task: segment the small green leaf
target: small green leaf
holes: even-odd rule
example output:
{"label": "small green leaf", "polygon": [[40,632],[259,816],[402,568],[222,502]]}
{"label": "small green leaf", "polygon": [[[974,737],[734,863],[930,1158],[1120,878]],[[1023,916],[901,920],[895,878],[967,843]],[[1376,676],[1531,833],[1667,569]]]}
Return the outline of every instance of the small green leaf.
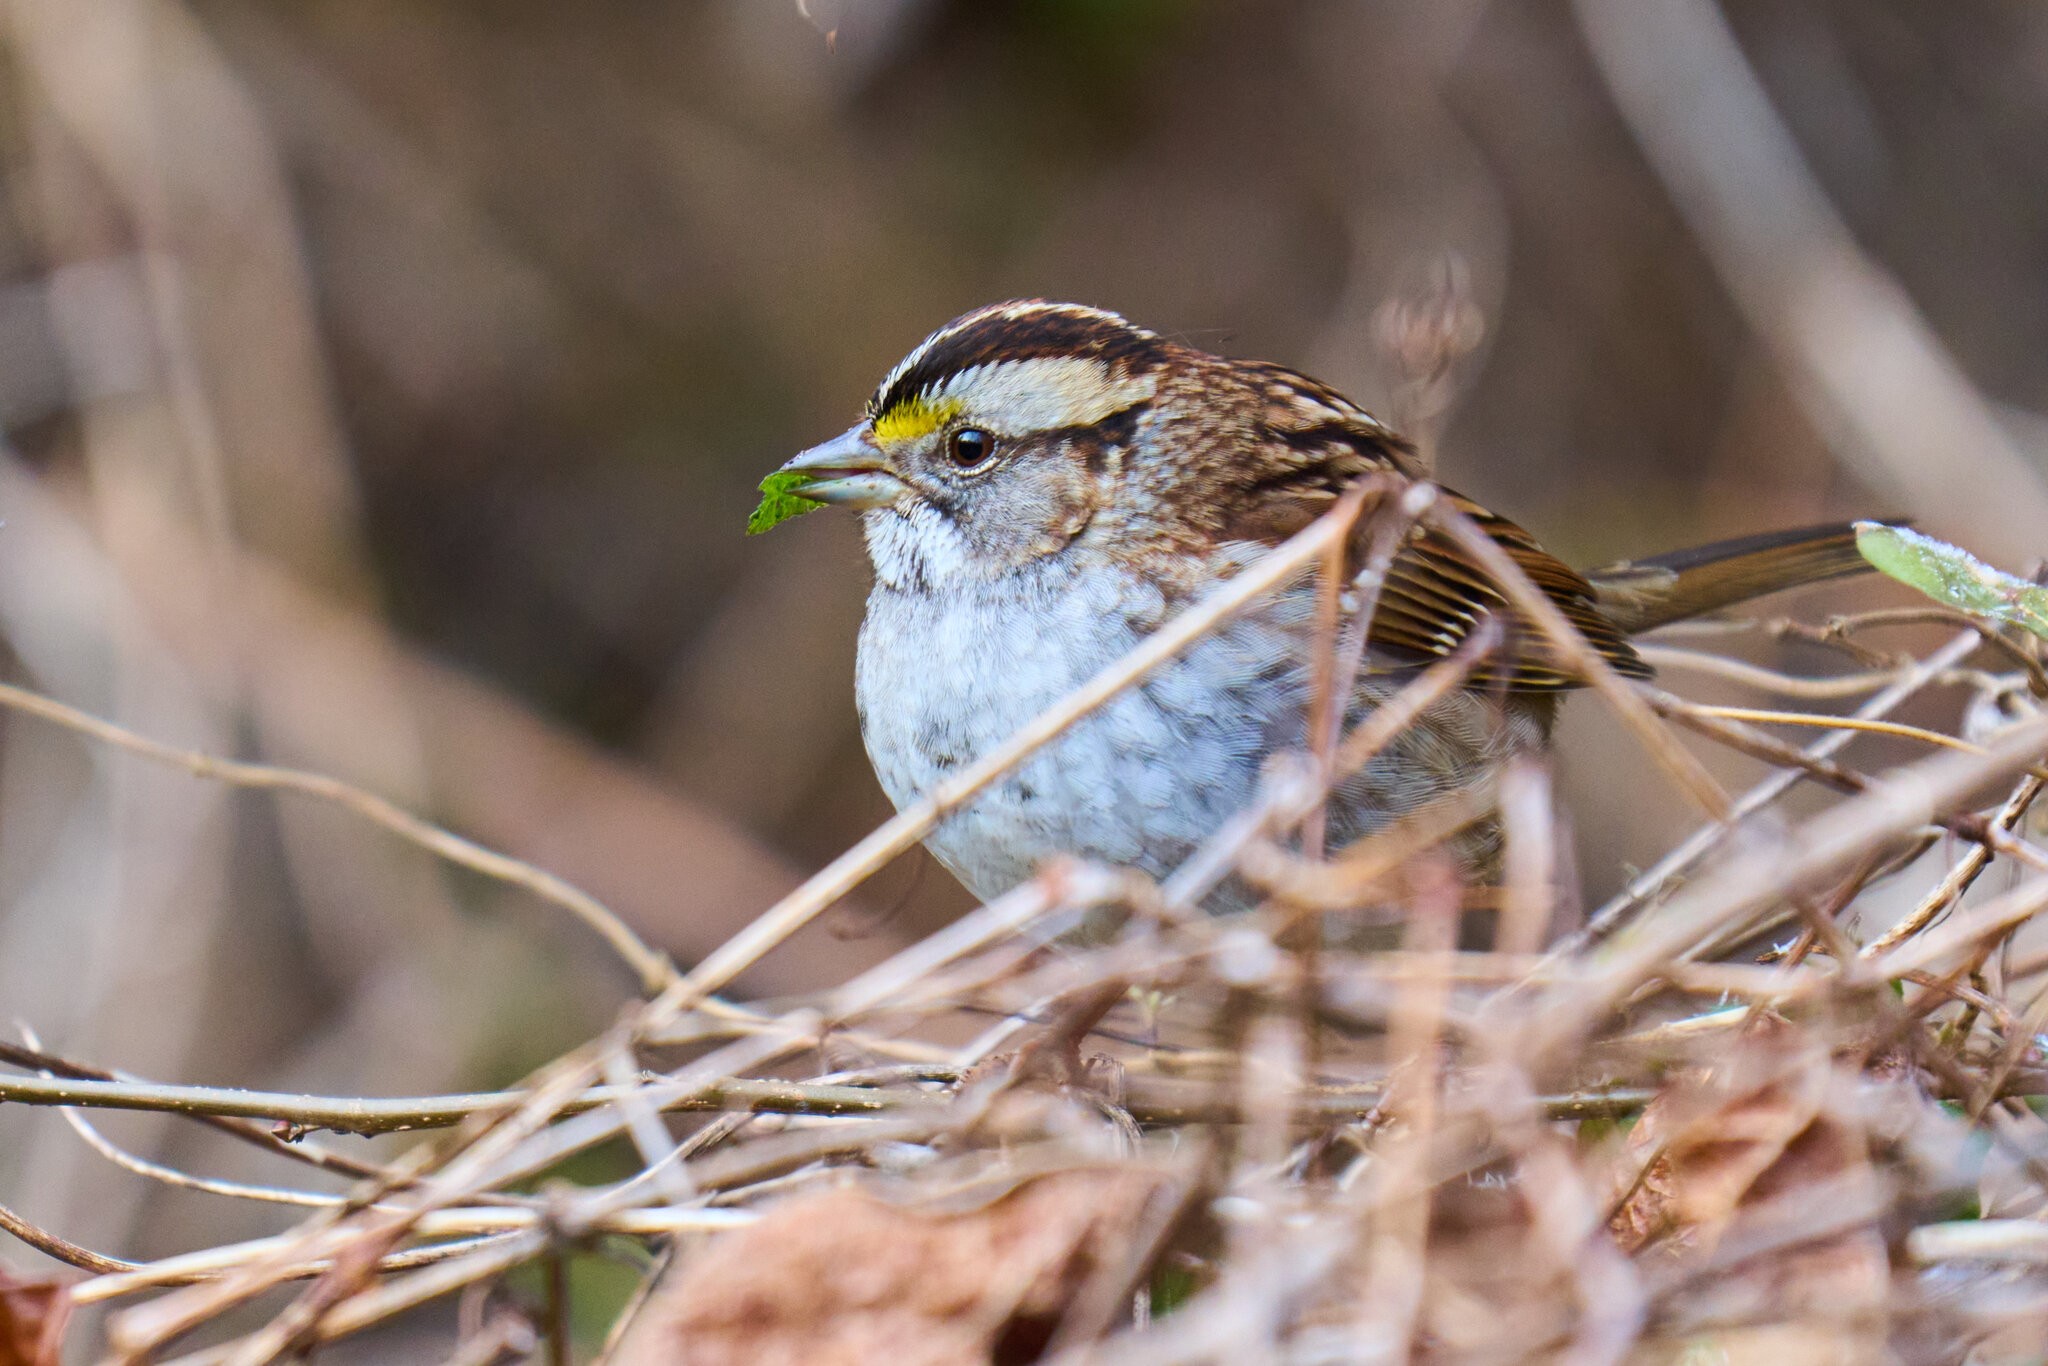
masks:
{"label": "small green leaf", "polygon": [[1161,1266],[1154,1271],[1150,1288],[1150,1306],[1153,1317],[1162,1317],[1175,1311],[1193,1297],[1202,1286],[1194,1270],[1184,1266],[1169,1264]]}
{"label": "small green leaf", "polygon": [[2016,626],[2048,639],[2048,589],[1988,565],[1958,547],[1911,530],[1872,522],[1855,523],[1858,550],[1879,571],[1950,607]]}
{"label": "small green leaf", "polygon": [[820,509],[824,504],[795,496],[793,490],[810,482],[814,476],[804,471],[778,471],[769,475],[760,483],[761,501],[749,517],[745,534],[753,535],[765,532],[787,520]]}

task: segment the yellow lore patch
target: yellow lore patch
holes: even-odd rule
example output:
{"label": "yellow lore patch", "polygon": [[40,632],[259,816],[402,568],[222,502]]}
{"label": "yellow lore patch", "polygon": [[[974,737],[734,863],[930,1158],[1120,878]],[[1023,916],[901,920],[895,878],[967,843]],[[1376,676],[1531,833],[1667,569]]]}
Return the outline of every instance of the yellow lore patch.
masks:
{"label": "yellow lore patch", "polygon": [[894,445],[928,436],[959,415],[963,406],[960,400],[913,395],[897,403],[874,419],[872,429],[875,440],[881,445]]}

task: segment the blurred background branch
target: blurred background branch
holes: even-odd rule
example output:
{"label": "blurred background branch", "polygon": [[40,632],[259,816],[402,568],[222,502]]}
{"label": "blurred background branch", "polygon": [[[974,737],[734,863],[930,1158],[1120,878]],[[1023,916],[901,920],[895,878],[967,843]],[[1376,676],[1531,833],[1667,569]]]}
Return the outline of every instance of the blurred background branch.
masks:
{"label": "blurred background branch", "polygon": [[[1713,0],[1575,0],[1581,26],[1621,110],[1744,316],[1783,368],[1802,407],[1842,462],[1918,518],[1968,531],[1991,554],[2018,560],[2040,554],[2048,504],[2040,467],[2048,449],[2021,450],[1901,285],[1861,248],[1818,184]],[[1995,506],[1985,506],[1981,490],[1999,489]]]}

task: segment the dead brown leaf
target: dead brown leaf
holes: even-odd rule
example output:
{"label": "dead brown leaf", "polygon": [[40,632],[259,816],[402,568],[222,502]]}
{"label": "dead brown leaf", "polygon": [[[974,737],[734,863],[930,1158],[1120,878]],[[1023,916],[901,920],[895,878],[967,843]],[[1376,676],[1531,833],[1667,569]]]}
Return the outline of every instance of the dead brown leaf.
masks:
{"label": "dead brown leaf", "polygon": [[1084,1169],[1040,1177],[968,1212],[941,1214],[893,1205],[859,1189],[843,1188],[781,1204],[758,1224],[711,1241],[662,1288],[621,1346],[618,1366],[867,1366],[954,1366],[983,1361],[995,1366],[1036,1360],[1092,1277],[1125,1275],[1146,1207],[1168,1194],[1160,1174],[1128,1169]]}
{"label": "dead brown leaf", "polygon": [[[1625,1178],[1641,1176],[1613,1218],[1612,1231],[1625,1252],[1635,1253],[1661,1238],[1700,1248],[1710,1247],[1738,1207],[1769,1173],[1775,1186],[1785,1184],[1783,1172],[1774,1172],[1793,1146],[1814,1127],[1827,1080],[1825,1068],[1787,1062],[1787,1066],[1766,1072],[1743,1065],[1732,1075],[1705,1074],[1677,1083],[1653,1100],[1629,1134],[1627,1150],[1633,1160]],[[1812,1154],[1801,1152],[1803,1165],[1812,1165]]]}
{"label": "dead brown leaf", "polygon": [[1868,1137],[1857,1121],[1858,1107],[1844,1099],[1865,1082],[1786,1029],[1766,1027],[1713,1066],[1676,1079],[1650,1104],[1630,1134],[1619,1184],[1636,1181],[1609,1226],[1622,1249],[1643,1261],[1668,1292],[1684,1287],[1684,1310],[1665,1327],[1723,1333],[1739,1328],[1769,1343],[1777,1325],[1831,1323],[1838,1338],[1879,1326],[1890,1273],[1884,1240],[1857,1208],[1877,1208]]}
{"label": "dead brown leaf", "polygon": [[50,1279],[20,1279],[0,1269],[0,1366],[56,1366],[71,1305],[67,1288],[64,1282]]}

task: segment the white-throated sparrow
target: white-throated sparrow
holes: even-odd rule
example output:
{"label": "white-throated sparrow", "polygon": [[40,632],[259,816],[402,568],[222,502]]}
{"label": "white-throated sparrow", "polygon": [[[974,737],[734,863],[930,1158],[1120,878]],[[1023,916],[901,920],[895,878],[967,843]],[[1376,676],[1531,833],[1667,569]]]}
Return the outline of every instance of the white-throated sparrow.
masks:
{"label": "white-throated sparrow", "polygon": [[[999,742],[1215,585],[1326,510],[1359,477],[1387,469],[1420,478],[1410,446],[1355,404],[1311,378],[1277,365],[1227,359],[1176,343],[1098,309],[1034,300],[990,305],[945,325],[913,350],[881,384],[855,428],[787,463],[800,498],[861,509],[876,578],[859,641],[855,684],[864,738],[882,786],[899,808]],[[946,821],[926,844],[979,897],[995,896],[1059,853],[1165,874],[1254,794],[1262,761],[1305,737],[1315,591],[1306,581],[1237,616],[1090,716]],[[1619,671],[1647,675],[1627,635],[1750,597],[1864,568],[1845,525],[1750,538],[1580,575],[1552,557],[1519,527],[1448,491]],[[1578,681],[1526,630],[1515,654],[1429,711],[1332,796],[1328,839],[1337,846],[1470,784],[1515,751],[1546,743],[1558,693]],[[1504,599],[1450,538],[1430,530],[1414,534],[1391,563],[1370,624],[1367,664],[1349,702],[1354,721],[1422,665],[1454,648],[1486,612],[1513,619]]]}

